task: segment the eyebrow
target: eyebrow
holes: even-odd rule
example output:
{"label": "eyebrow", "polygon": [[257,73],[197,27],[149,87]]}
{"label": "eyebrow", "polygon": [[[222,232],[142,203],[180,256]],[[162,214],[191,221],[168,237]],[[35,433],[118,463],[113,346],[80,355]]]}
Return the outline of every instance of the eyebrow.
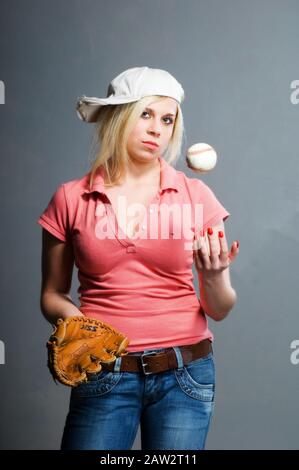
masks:
{"label": "eyebrow", "polygon": [[[155,111],[151,108],[149,107],[147,107],[144,109],[152,111],[153,112]],[[165,115],[169,115],[174,116],[176,115],[172,113],[165,113]]]}

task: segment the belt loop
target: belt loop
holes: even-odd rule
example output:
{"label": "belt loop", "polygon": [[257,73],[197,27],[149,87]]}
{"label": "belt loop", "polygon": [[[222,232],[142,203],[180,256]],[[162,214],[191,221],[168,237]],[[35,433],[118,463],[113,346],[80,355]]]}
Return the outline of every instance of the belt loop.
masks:
{"label": "belt loop", "polygon": [[178,365],[178,369],[182,369],[184,366],[182,355],[179,347],[175,346],[174,348],[173,346],[173,349],[175,352],[177,360]]}
{"label": "belt loop", "polygon": [[121,363],[122,357],[120,356],[118,356],[115,361],[114,364],[114,366],[113,371],[116,372],[120,372]]}

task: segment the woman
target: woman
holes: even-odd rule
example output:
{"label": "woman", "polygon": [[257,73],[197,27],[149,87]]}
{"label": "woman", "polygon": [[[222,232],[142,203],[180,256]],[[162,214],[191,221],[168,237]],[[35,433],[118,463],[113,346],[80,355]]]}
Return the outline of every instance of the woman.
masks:
{"label": "woman", "polygon": [[[127,355],[116,359],[112,366],[103,364],[102,371],[89,377],[89,381],[72,389],[61,449],[131,449],[140,423],[142,449],[204,449],[214,405],[215,383],[214,357],[212,347],[213,335],[208,327],[206,315],[217,321],[226,317],[236,302],[236,293],[230,283],[229,266],[238,253],[238,242],[234,242],[228,253],[223,221],[230,215],[206,184],[195,178],[189,178],[169,164],[179,158],[183,133],[183,119],[180,105],[184,98],[184,91],[179,82],[165,70],[136,67],[123,72],[110,83],[106,98],[89,98],[84,96],[78,101],[77,110],[79,117],[86,122],[96,122],[101,147],[89,173],[78,179],[60,184],[38,222],[43,228],[43,277],[40,309],[51,324],[61,317],[84,315],[97,318],[114,326],[130,339]],[[76,307],[69,296],[74,263],[78,269],[80,308]],[[198,275],[200,298],[196,294],[193,284],[192,266],[194,259]]]}

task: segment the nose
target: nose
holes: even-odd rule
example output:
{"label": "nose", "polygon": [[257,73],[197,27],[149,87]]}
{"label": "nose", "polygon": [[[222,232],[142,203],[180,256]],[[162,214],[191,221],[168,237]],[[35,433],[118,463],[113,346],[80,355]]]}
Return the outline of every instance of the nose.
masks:
{"label": "nose", "polygon": [[150,125],[149,124],[148,132],[152,135],[160,136],[161,132],[160,128],[160,124],[156,121],[152,121]]}

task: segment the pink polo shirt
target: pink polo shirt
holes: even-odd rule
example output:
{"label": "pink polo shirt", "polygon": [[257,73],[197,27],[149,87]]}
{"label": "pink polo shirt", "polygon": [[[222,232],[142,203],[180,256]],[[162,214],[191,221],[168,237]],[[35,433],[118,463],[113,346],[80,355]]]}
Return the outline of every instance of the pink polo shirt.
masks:
{"label": "pink polo shirt", "polygon": [[161,168],[161,180],[160,189],[146,209],[140,230],[135,238],[128,238],[117,224],[117,220],[104,186],[104,167],[98,169],[92,188],[88,190],[88,175],[61,184],[54,193],[48,205],[37,221],[44,228],[61,241],[71,243],[74,251],[75,264],[78,269],[80,311],[87,316],[94,317],[110,324],[128,336],[130,340],[129,352],[195,343],[206,338],[213,340],[213,335],[208,327],[207,319],[201,305],[193,284],[192,264],[194,259],[192,247],[195,233],[228,218],[230,214],[221,204],[208,186],[197,178],[189,178],[182,172],[169,165],[163,157],[159,157]]}

